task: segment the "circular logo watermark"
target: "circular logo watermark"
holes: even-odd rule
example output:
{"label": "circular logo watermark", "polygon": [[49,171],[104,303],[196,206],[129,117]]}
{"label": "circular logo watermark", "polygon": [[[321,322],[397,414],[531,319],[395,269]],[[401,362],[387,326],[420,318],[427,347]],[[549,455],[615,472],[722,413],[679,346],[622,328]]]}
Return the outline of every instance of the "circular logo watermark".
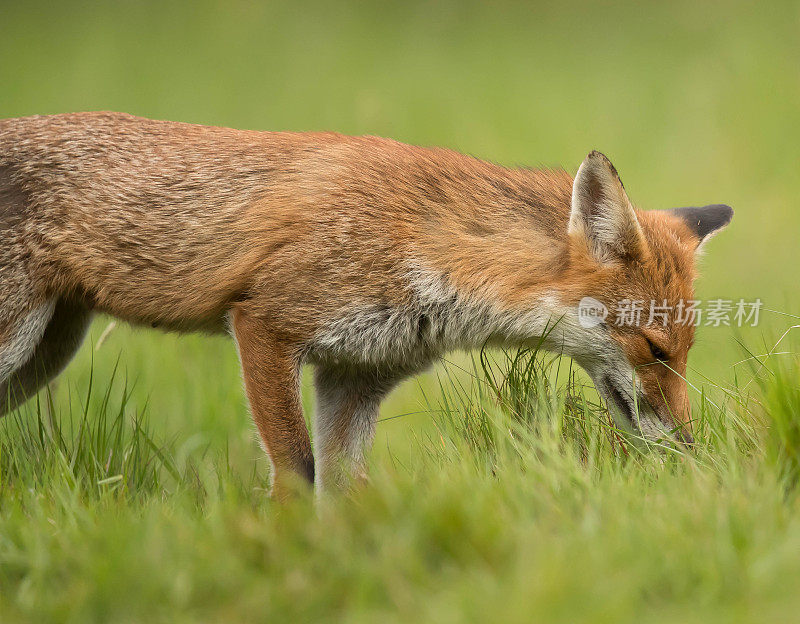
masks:
{"label": "circular logo watermark", "polygon": [[585,328],[591,328],[603,323],[608,315],[608,309],[603,303],[591,297],[585,297],[580,300],[578,307],[578,321],[581,326]]}

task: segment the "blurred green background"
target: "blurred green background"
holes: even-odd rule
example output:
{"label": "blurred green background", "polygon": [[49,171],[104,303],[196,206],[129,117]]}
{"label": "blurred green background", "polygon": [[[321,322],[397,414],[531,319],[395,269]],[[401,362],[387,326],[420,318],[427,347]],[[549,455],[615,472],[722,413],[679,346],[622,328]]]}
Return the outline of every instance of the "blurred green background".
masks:
{"label": "blurred green background", "polygon": [[[265,130],[332,130],[354,134],[376,134],[422,145],[443,145],[504,164],[555,165],[574,171],[589,150],[601,149],[614,161],[634,202],[645,209],[724,202],[737,210],[732,226],[708,245],[698,286],[699,298],[762,298],[765,308],[800,315],[796,270],[800,261],[798,196],[800,161],[800,9],[797,2],[552,2],[191,2],[29,2],[0,2],[0,117],[88,110],[118,110],[155,118]],[[134,386],[134,401],[159,425],[188,444],[228,446],[250,461],[260,457],[248,420],[233,344],[223,338],[181,337],[121,327],[114,330],[97,350],[94,346],[110,320],[99,319],[88,342],[59,386],[59,398],[85,390],[93,362],[97,381],[107,379],[117,357]],[[743,356],[737,338],[759,352],[796,319],[764,311],[760,327],[739,333],[731,328],[702,328],[691,360],[693,381],[732,379]],[[431,377],[406,383],[384,406],[384,418],[422,409],[421,388],[436,393]],[[410,423],[424,424],[424,416],[388,420],[379,426],[378,449],[390,439],[399,454]]]}

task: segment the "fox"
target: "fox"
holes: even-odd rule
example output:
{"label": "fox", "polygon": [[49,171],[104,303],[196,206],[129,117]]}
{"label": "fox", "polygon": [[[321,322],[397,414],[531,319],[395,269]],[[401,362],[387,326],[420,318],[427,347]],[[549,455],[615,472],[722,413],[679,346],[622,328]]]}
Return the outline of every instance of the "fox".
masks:
{"label": "fox", "polygon": [[[589,152],[574,176],[559,168],[505,167],[444,148],[414,146],[384,138],[323,132],[264,132],[152,120],[116,112],[89,112],[0,119],[0,416],[18,407],[63,370],[81,344],[93,315],[106,314],[133,324],[177,332],[230,333],[235,340],[251,415],[271,465],[272,496],[289,498],[299,482],[326,492],[367,476],[366,460],[382,399],[405,378],[423,371],[449,351],[480,348],[537,346],[571,358],[587,373],[620,427],[649,439],[692,445],[692,416],[685,373],[696,326],[670,319],[661,324],[618,324],[610,318],[581,323],[580,302],[588,297],[611,310],[621,301],[692,301],[697,256],[707,240],[730,222],[734,211],[725,204],[644,211],[633,206],[614,166],[600,151]],[[312,367],[316,397],[312,444],[299,397],[301,366]]]}

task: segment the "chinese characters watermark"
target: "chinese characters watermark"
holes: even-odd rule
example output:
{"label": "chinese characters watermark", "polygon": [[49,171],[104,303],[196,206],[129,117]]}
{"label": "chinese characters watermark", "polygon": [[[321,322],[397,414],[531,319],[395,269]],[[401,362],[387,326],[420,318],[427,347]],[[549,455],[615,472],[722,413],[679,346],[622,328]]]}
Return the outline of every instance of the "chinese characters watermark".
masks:
{"label": "chinese characters watermark", "polygon": [[710,299],[704,302],[700,300],[681,300],[674,302],[651,300],[652,301],[626,299],[620,300],[611,312],[604,303],[590,297],[584,297],[578,304],[578,319],[580,326],[590,328],[605,322],[618,326],[666,326],[671,323],[685,325],[718,327],[723,326],[757,326],[763,304],[761,299],[749,300]]}

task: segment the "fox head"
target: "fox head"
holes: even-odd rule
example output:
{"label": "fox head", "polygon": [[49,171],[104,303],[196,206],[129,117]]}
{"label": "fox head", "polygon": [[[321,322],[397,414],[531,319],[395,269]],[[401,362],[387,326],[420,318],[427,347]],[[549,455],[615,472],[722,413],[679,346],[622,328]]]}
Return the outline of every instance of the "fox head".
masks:
{"label": "fox head", "polygon": [[729,206],[721,205],[644,212],[633,207],[613,165],[603,154],[594,151],[583,161],[574,179],[568,228],[568,246],[571,288],[566,292],[570,338],[564,334],[564,347],[587,372],[613,411],[618,425],[650,439],[692,441],[691,412],[685,376],[688,352],[693,345],[695,328],[692,305],[696,255],[707,239],[730,222],[733,212]]}

